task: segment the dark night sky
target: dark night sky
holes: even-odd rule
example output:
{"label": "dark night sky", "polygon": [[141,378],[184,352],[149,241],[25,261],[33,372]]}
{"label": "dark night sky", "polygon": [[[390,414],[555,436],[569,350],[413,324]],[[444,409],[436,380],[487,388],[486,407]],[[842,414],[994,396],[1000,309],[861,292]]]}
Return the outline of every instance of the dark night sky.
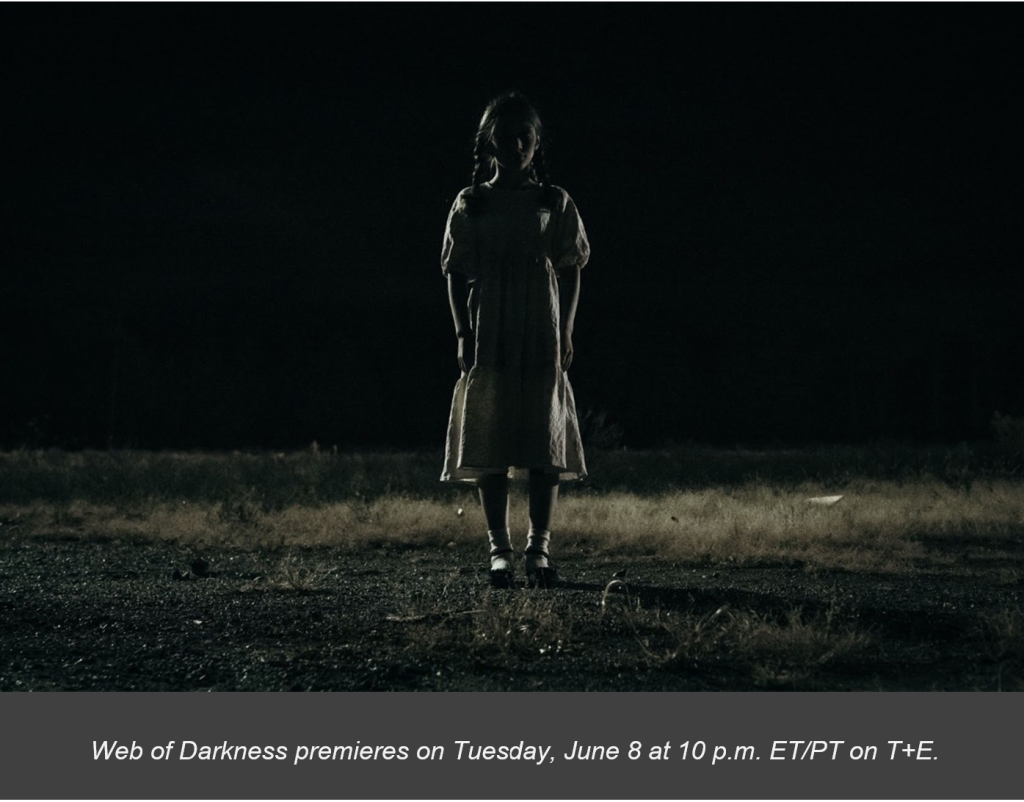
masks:
{"label": "dark night sky", "polygon": [[0,445],[191,447],[392,446],[441,446],[456,369],[455,344],[438,257],[446,211],[470,172],[470,141],[485,101],[512,86],[533,97],[547,125],[553,178],[572,193],[587,225],[594,255],[584,274],[572,376],[581,412],[604,413],[630,444],[854,442],[886,436],[948,441],[985,435],[993,411],[1024,416],[1021,127],[1022,65],[1008,5],[726,4],[704,6],[580,4],[10,5],[0,10],[4,112]]}

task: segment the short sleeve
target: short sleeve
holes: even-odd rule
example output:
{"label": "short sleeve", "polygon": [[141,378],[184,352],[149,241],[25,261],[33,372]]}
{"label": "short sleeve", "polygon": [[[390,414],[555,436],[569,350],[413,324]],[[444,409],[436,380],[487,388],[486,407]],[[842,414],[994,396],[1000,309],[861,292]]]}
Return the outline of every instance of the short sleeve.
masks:
{"label": "short sleeve", "polygon": [[583,268],[588,262],[590,254],[590,246],[582,220],[574,203],[570,196],[562,190],[564,207],[561,213],[553,246],[554,257],[553,262],[556,271],[569,267]]}
{"label": "short sleeve", "polygon": [[462,274],[471,279],[477,277],[475,233],[473,223],[467,213],[465,195],[467,190],[462,190],[456,199],[448,216],[441,255],[441,269],[445,276],[454,273]]}

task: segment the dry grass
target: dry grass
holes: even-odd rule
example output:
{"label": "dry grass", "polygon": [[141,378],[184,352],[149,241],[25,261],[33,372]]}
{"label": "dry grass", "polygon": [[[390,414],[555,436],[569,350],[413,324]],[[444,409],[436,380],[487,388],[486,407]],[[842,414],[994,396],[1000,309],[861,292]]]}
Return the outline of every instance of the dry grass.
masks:
{"label": "dry grass", "polygon": [[565,498],[559,514],[565,517],[561,535],[607,553],[655,554],[666,559],[742,562],[798,561],[813,567],[900,572],[919,569],[925,560],[937,568],[953,568],[954,561],[926,550],[921,537],[937,539],[992,542],[1005,539],[1008,558],[1024,534],[1024,488],[1018,483],[998,479],[971,490],[953,488],[937,480],[920,479],[910,483],[854,482],[843,488],[843,499],[832,507],[810,504],[807,499],[825,494],[822,486],[807,484],[796,487],[772,487],[759,482],[737,488],[683,492],[652,497],[613,493],[599,499]]}
{"label": "dry grass", "polygon": [[[652,555],[668,560],[756,565],[781,562],[814,568],[907,573],[923,570],[977,571],[962,559],[964,550],[984,552],[986,571],[1001,571],[998,582],[1014,582],[1020,576],[1019,545],[1024,533],[1024,483],[964,447],[943,452],[833,449],[771,454],[678,449],[674,451],[597,453],[594,460],[607,487],[566,487],[557,513],[561,554]],[[354,550],[386,544],[441,545],[478,542],[484,525],[471,489],[443,487],[436,479],[437,458],[431,454],[328,454],[312,450],[291,454],[153,454],[142,452],[17,452],[0,454],[0,534],[174,541],[181,544],[284,547],[326,545]],[[808,504],[810,497],[842,494],[844,499],[832,506]],[[515,529],[525,528],[524,503],[515,502]]]}
{"label": "dry grass", "polygon": [[[1019,576],[1019,545],[1024,532],[1024,495],[1020,484],[998,479],[966,492],[937,481],[919,480],[913,483],[850,483],[841,502],[827,508],[806,502],[823,491],[819,486],[780,488],[757,483],[736,488],[678,492],[651,497],[619,492],[596,495],[564,495],[559,509],[561,553],[569,546],[590,553],[613,555],[653,554],[671,561],[753,564],[800,563],[815,568],[905,573],[920,570],[967,570],[957,553],[977,543],[1004,583]],[[79,500],[0,503],[0,532],[47,536],[171,541],[191,545],[236,545],[278,547],[328,545],[350,550],[389,544],[440,546],[478,541],[483,527],[480,510],[454,502],[395,495],[371,500],[299,505],[270,510],[246,498],[218,502],[145,499],[118,504]],[[959,546],[946,550],[928,547],[945,541]]]}
{"label": "dry grass", "polygon": [[333,587],[331,580],[332,569],[325,568],[322,564],[310,564],[310,562],[292,554],[286,553],[277,557],[276,564],[271,566],[253,581],[243,584],[238,591],[243,593],[269,590],[288,593],[307,594],[324,592]]}
{"label": "dry grass", "polygon": [[640,650],[653,663],[684,668],[725,663],[743,667],[756,687],[795,686],[812,678],[828,665],[860,656],[873,647],[874,641],[870,633],[843,619],[839,604],[834,601],[823,611],[812,613],[795,607],[780,618],[748,610],[735,610],[726,605],[711,613],[673,613],[644,609],[630,594],[626,584],[616,580],[608,584],[601,602],[602,617],[625,626],[635,639]]}
{"label": "dry grass", "polygon": [[988,658],[996,662],[1011,661],[1024,661],[1024,610],[1018,607],[1005,609],[984,616],[979,623],[981,638],[985,646]]}
{"label": "dry grass", "polygon": [[561,614],[556,600],[534,595],[511,595],[499,593],[498,598],[493,594],[488,597],[482,609],[475,613],[473,649],[482,654],[494,653],[505,661],[519,655],[544,655],[556,654],[569,645],[573,635],[571,622]]}
{"label": "dry grass", "polygon": [[[556,655],[571,645],[573,637],[573,624],[556,598],[488,590],[483,599],[470,600],[455,591],[449,599],[422,599],[413,598],[401,612],[389,615],[387,621],[404,627],[408,653],[421,659],[424,654],[435,655],[442,661],[454,653],[470,655],[480,663],[501,667],[510,667],[521,659],[531,660]],[[466,586],[463,581],[453,583],[451,589]]]}

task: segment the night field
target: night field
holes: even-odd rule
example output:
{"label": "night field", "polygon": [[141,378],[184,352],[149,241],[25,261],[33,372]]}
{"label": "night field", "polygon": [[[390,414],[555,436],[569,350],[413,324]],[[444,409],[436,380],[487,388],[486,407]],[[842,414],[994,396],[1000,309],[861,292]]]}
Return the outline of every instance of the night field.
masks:
{"label": "night field", "polygon": [[[888,444],[869,447],[764,452],[701,449],[594,452],[592,479],[563,493],[553,548],[564,584],[556,589],[489,588],[482,517],[469,490],[443,487],[436,480],[439,453],[342,454],[311,450],[288,453],[9,452],[0,455],[0,627],[3,631],[1,690],[1024,690],[1024,481],[1020,453],[994,444],[928,449]],[[523,497],[513,497],[513,532],[522,534]]]}
{"label": "night field", "polygon": [[[0,4],[3,99],[0,272],[0,690],[586,690],[1024,690],[1024,274],[1023,63],[1011,4],[194,4]],[[590,477],[563,490],[552,527],[561,587],[490,589],[483,516],[471,490],[438,482],[458,363],[455,327],[440,259],[446,216],[473,173],[475,132],[488,99],[515,88],[536,104],[549,179],[574,199],[593,252],[582,273],[570,371]],[[513,536],[526,532],[524,488],[514,486]]]}

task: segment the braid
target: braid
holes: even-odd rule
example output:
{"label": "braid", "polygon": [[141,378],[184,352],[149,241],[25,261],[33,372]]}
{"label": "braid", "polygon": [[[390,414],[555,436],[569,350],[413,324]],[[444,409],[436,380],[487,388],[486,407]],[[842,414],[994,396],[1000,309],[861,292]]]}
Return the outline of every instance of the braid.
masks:
{"label": "braid", "polygon": [[538,183],[546,185],[550,182],[550,178],[548,168],[545,148],[542,139],[537,146],[531,164],[531,175]]}
{"label": "braid", "polygon": [[481,131],[475,136],[473,157],[474,159],[474,165],[471,182],[474,187],[478,186],[488,180],[493,169],[493,157],[486,153],[486,147],[490,138],[489,134],[485,135],[485,132]]}
{"label": "braid", "polygon": [[489,178],[492,169],[491,156],[486,153],[486,146],[491,136],[480,130],[475,137],[473,153],[474,166],[471,178],[471,190],[463,197],[467,216],[476,217],[484,211],[484,198],[476,189]]}

